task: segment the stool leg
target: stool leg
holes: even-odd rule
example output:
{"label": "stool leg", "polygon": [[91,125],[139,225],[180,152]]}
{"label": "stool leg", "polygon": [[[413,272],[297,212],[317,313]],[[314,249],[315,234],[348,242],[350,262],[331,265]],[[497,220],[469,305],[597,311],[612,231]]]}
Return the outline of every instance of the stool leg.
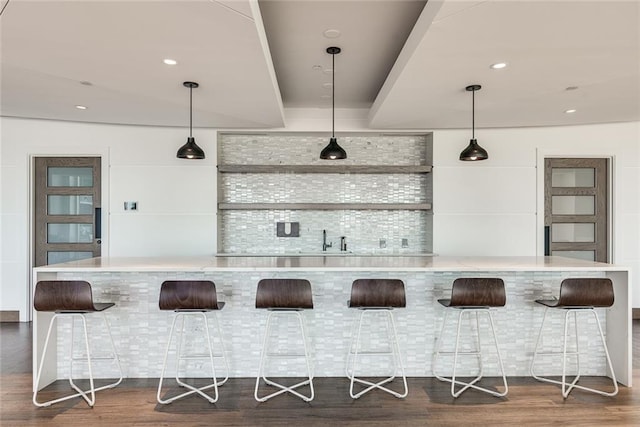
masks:
{"label": "stool leg", "polygon": [[[80,315],[83,321],[85,336],[86,350],[88,354],[90,389],[86,391],[91,392],[91,399],[87,396],[86,392],[79,389],[72,380],[73,370],[73,346],[74,316],[80,314],[60,314],[56,313],[50,321],[42,356],[36,379],[35,390],[33,396],[33,402],[35,406],[42,407],[49,406],[56,403],[76,397],[82,397],[91,408],[95,403],[95,393],[89,353],[88,335],[86,329],[86,324],[84,321],[84,316]],[[69,378],[70,386],[78,392],[73,394],[45,402],[37,402],[37,396],[41,375],[45,358],[48,348],[51,334],[53,326],[56,320],[59,316],[67,316],[71,318],[72,342],[70,346],[71,350],[70,359],[70,371]]]}
{"label": "stool leg", "polygon": [[[530,370],[531,375],[537,380],[560,385],[563,398],[567,398],[570,392],[575,388],[595,393],[606,396],[615,396],[618,392],[618,388],[605,339],[596,311],[592,308],[580,309],[566,309],[565,318],[563,348],[561,353],[555,352],[539,352],[539,343],[542,333],[548,308],[546,308],[542,323],[538,340],[535,348]],[[591,311],[595,318],[602,344],[604,349],[608,367],[611,373],[611,377],[614,388],[613,392],[608,392],[576,384],[580,376],[580,369],[578,339],[577,312]],[[538,376],[534,371],[535,362],[538,355],[559,355],[561,354],[563,358],[563,367],[562,380],[560,381]],[[578,373],[575,379],[570,383],[566,383],[566,363],[567,355],[576,354],[577,358]],[[567,351],[568,322],[570,314],[574,315],[576,342],[576,352],[571,352]]]}
{"label": "stool leg", "polygon": [[397,329],[395,324],[395,320],[393,314],[391,310],[387,311],[389,321],[390,321],[392,329],[392,335],[391,339],[394,346],[394,354],[395,362],[394,377],[399,365],[401,374],[403,380],[404,392],[402,393],[398,393],[388,390],[389,392],[399,398],[405,398],[408,394],[408,387],[404,368],[397,336]]}
{"label": "stool leg", "polygon": [[[577,313],[577,311],[567,310],[565,314],[563,347],[563,363],[562,378],[561,382],[562,386],[562,396],[566,399],[571,390],[575,387],[580,377],[580,354],[579,347]],[[567,389],[566,375],[567,353],[568,330],[569,318],[571,314],[573,314],[574,326],[575,330],[574,333],[576,350],[575,350],[577,370],[577,374]]]}
{"label": "stool leg", "polygon": [[[362,310],[359,319],[357,333],[355,340],[355,346],[351,366],[351,372],[347,367],[347,375],[350,380],[350,396],[355,399],[376,388],[389,393],[399,398],[404,398],[408,393],[408,389],[399,347],[397,340],[397,332],[395,326],[395,322],[391,310],[385,310],[378,309],[374,310]],[[392,375],[376,383],[357,378],[355,374],[361,339],[362,326],[365,313],[374,313],[383,311],[387,314],[387,332],[390,350],[392,350],[388,353],[377,353],[381,355],[389,354],[393,357],[394,363],[393,371]],[[394,380],[398,369],[399,365],[402,376],[404,387],[403,393],[399,393],[384,386],[384,385]],[[354,385],[355,381],[368,387],[358,393],[354,393]],[[349,353],[353,350],[350,346]]]}
{"label": "stool leg", "polygon": [[548,308],[545,308],[542,321],[534,349],[534,354],[533,352],[532,360],[530,366],[530,375],[534,378],[541,381],[547,381],[547,379],[537,376],[535,372],[535,365],[541,340],[548,311]]}
{"label": "stool leg", "polygon": [[[88,335],[85,316],[82,314],[72,314],[71,319],[72,317],[70,356],[70,369],[69,382],[72,388],[76,390],[81,397],[85,400],[90,407],[93,407],[95,403],[95,390],[90,352]],[[88,391],[91,395],[90,399],[87,395],[86,392],[77,387],[73,381],[73,364],[74,358],[73,354],[74,348],[74,330],[75,324],[74,320],[75,316],[79,316],[81,318],[82,322],[87,359],[89,375],[90,388]]]}
{"label": "stool leg", "polygon": [[[211,403],[215,403],[218,399],[218,394],[217,383],[213,358],[212,347],[209,332],[207,319],[204,312],[195,312],[188,315],[196,315],[202,318],[204,325],[204,332],[206,336],[208,353],[212,369],[212,373],[214,382],[210,385],[199,388],[190,385],[180,379],[179,370],[179,366],[180,360],[187,359],[187,357],[183,357],[182,350],[184,343],[184,338],[186,334],[186,326],[185,328],[187,314],[182,313],[182,320],[180,336],[178,344],[178,348],[176,356],[176,374],[175,379],[179,386],[189,389],[189,391],[168,400],[173,401],[179,398],[195,393],[200,395]],[[213,398],[203,392],[203,391],[213,387],[214,389],[214,396]]]}
{"label": "stool leg", "polygon": [[[457,398],[470,387],[479,388],[474,386],[483,376],[484,365],[483,364],[482,351],[478,311],[474,310],[476,327],[476,351],[462,354],[475,354],[477,359],[479,368],[478,373],[474,379],[469,383],[458,381],[456,381],[457,361],[460,354],[459,347],[459,339],[461,332],[461,326],[464,313],[468,310],[460,310],[457,326],[456,341],[454,355],[453,374],[451,380],[451,393],[453,397]],[[455,393],[455,386],[456,384],[465,386]]]}
{"label": "stool leg", "polygon": [[618,391],[618,386],[615,374],[606,342],[596,310],[592,309],[591,311],[593,314],[597,324],[600,337],[602,342],[611,376],[612,382],[614,387],[614,391],[610,392],[605,392],[599,391],[600,394],[607,396],[613,396],[617,395]]}
{"label": "stool leg", "polygon": [[[113,360],[117,366],[118,372],[118,379],[114,382],[99,387],[91,386],[92,391],[95,392],[115,387],[121,383],[123,379],[123,374],[119,359],[113,338],[108,321],[104,313],[100,313],[102,317],[110,342],[113,356],[109,357],[97,357],[93,354],[88,361],[90,362],[89,369],[91,373],[92,366],[91,364],[97,360]],[[70,378],[70,382],[73,388],[80,391],[73,383],[72,377]],[[82,318],[86,328],[86,318],[84,315],[80,315]],[[73,330],[72,328],[72,348],[73,346]],[[87,352],[87,359],[89,359],[89,355]],[[73,357],[71,359],[73,363]],[[90,381],[93,381],[92,377]],[[73,354],[73,347],[72,352]]]}
{"label": "stool leg", "polygon": [[95,389],[98,391],[105,389],[115,387],[121,383],[123,379],[123,374],[121,365],[113,337],[108,320],[106,316],[103,311],[102,316],[103,320],[106,327],[112,348],[113,354],[113,358],[117,366],[119,374],[119,379],[115,382]]}
{"label": "stool leg", "polygon": [[[455,393],[456,378],[457,364],[459,352],[459,340],[461,329],[462,317],[466,310],[460,310],[458,318],[456,334],[456,339],[454,351],[453,372],[451,380],[451,392],[452,396],[456,398],[463,392],[471,386],[467,384],[465,388],[464,386],[459,392]],[[473,381],[476,382],[479,380],[479,376]],[[460,383],[461,385],[464,383]]]}
{"label": "stool leg", "polygon": [[[214,354],[207,317],[205,312],[192,312],[186,313],[178,312],[173,320],[163,364],[157,395],[157,401],[162,404],[167,404],[179,399],[196,393],[211,403],[216,403],[219,397],[218,389],[228,378],[228,366],[224,352],[224,346],[222,356],[225,360],[226,374],[226,378],[221,382],[217,380],[214,359]],[[200,387],[195,387],[185,382],[180,379],[180,361],[186,359],[202,358],[204,357],[208,358],[211,365],[213,383]],[[183,393],[165,400],[161,398],[162,383],[165,375],[167,358],[176,324],[180,317],[181,323],[176,352],[176,373],[175,378],[178,385],[189,390]],[[186,331],[186,316],[198,316],[204,324],[204,333],[206,337],[208,352],[206,356],[195,355],[193,356],[183,356],[183,348]],[[212,397],[204,392],[214,387],[214,396]],[[221,343],[223,343],[222,333],[219,329]]]}
{"label": "stool leg", "polygon": [[444,376],[439,375],[436,368],[439,361],[442,347],[442,343],[444,335],[445,328],[447,323],[447,318],[450,310],[445,309],[444,312],[443,321],[441,329],[440,334],[437,340],[435,350],[433,354],[432,363],[432,373],[438,380],[443,381],[447,380]]}
{"label": "stool leg", "polygon": [[157,399],[158,403],[162,404],[166,404],[170,403],[176,399],[171,399],[163,400],[161,397],[162,384],[164,379],[169,351],[175,328],[175,326],[179,316],[177,313],[174,317],[170,331],[165,353],[163,360],[163,363],[157,393]]}
{"label": "stool leg", "polygon": [[500,352],[492,314],[490,310],[486,310],[488,315],[494,341],[496,348],[496,352],[500,369],[502,375],[504,390],[502,393],[493,392],[486,390],[491,394],[497,397],[501,397],[505,396],[508,392],[508,386],[505,372],[502,359]]}
{"label": "stool leg", "polygon": [[[288,392],[298,397],[307,402],[311,401],[314,397],[313,378],[312,368],[310,362],[311,358],[307,343],[307,337],[305,331],[304,321],[299,311],[291,311],[281,312],[280,314],[284,315],[294,314],[297,316],[301,332],[304,350],[304,354],[308,375],[307,379],[290,386],[285,386],[267,378],[264,372],[264,363],[267,356],[268,339],[270,335],[272,316],[279,314],[275,311],[270,311],[267,322],[256,381],[254,392],[254,397],[258,402],[262,402],[284,393]],[[279,390],[260,398],[258,391],[261,377],[268,385],[279,388]],[[310,395],[306,396],[296,391],[295,389],[308,384],[310,387]]]}
{"label": "stool leg", "polygon": [[225,378],[218,382],[218,386],[221,386],[227,382],[229,378],[229,367],[228,360],[226,354],[226,349],[220,324],[220,320],[218,318],[217,313],[215,313],[214,318],[216,326],[217,333],[220,341],[220,346],[222,353],[222,358],[224,363],[225,371]]}
{"label": "stool leg", "polygon": [[[103,317],[110,339],[113,351],[113,357],[103,357],[97,358],[91,356],[88,334],[85,315],[81,313],[55,313],[50,322],[40,364],[36,378],[35,389],[33,396],[33,404],[39,407],[47,406],[76,397],[82,397],[91,408],[95,403],[95,392],[108,388],[114,387],[122,382],[123,376],[112,335],[106,318],[103,312]],[[43,365],[48,348],[53,326],[58,317],[66,317],[70,318],[71,324],[71,339],[69,359],[69,377],[68,379],[70,387],[77,392],[71,395],[66,396],[45,402],[38,402],[37,397]],[[95,387],[92,366],[92,359],[115,359],[119,372],[119,377],[117,381],[100,387]],[[74,361],[87,358],[89,377],[89,389],[83,390],[74,383],[73,376]],[[86,357],[74,357],[75,337],[75,317],[80,317],[82,322],[85,347]]]}
{"label": "stool leg", "polygon": [[[434,374],[439,380],[451,383],[451,393],[454,398],[458,397],[465,391],[470,388],[485,392],[497,397],[502,397],[506,395],[508,391],[508,387],[502,360],[500,353],[492,315],[489,309],[472,310],[468,309],[461,309],[458,317],[458,321],[456,331],[456,340],[453,354],[454,360],[452,377],[448,378],[437,374],[436,365],[441,353],[442,343],[448,309],[445,313],[441,335],[437,347],[432,368]],[[501,374],[505,390],[501,393],[476,385],[479,380],[483,378],[483,363],[478,312],[480,311],[486,312],[496,348],[497,356]],[[474,311],[476,316],[477,342],[477,347],[476,351],[468,352],[460,352],[459,345],[463,316],[466,311]],[[463,354],[468,355],[476,355],[479,363],[479,372],[477,376],[469,382],[464,382],[456,379],[457,373],[458,357]],[[463,387],[458,390],[455,389],[456,385]]]}

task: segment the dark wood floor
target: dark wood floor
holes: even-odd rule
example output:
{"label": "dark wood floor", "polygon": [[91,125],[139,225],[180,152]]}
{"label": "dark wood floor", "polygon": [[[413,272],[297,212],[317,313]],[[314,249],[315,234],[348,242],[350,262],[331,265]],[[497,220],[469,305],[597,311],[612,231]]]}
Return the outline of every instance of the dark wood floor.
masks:
{"label": "dark wood floor", "polygon": [[[370,393],[355,401],[348,397],[348,382],[343,378],[316,378],[316,399],[309,404],[287,395],[259,404],[253,398],[253,379],[232,379],[222,387],[220,401],[212,405],[197,397],[192,397],[166,405],[157,405],[155,398],[157,380],[126,379],[118,388],[99,392],[93,410],[77,398],[46,408],[36,408],[31,402],[31,328],[27,323],[0,323],[0,426],[85,426],[96,425],[159,426],[163,425],[276,426],[392,425],[399,426],[520,425],[640,426],[640,321],[634,321],[634,374],[635,388],[622,387],[618,396],[611,398],[575,391],[564,401],[557,386],[537,382],[529,378],[509,377],[509,397],[501,399],[470,390],[458,399],[451,398],[448,385],[431,378],[410,378],[408,398],[400,399],[378,392]],[[47,389],[46,393],[67,389],[66,382],[60,381]],[[605,384],[601,378],[587,379],[594,384]]]}

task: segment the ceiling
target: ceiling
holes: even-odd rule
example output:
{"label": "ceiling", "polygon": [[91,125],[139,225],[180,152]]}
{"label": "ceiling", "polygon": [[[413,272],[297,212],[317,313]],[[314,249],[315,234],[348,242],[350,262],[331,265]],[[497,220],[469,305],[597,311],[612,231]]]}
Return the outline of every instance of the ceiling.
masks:
{"label": "ceiling", "polygon": [[[476,127],[541,126],[640,121],[640,0],[563,1],[509,0],[464,1],[370,0],[240,0],[106,1],[0,0],[4,9],[0,18],[0,114],[4,116],[121,124],[184,126],[189,122],[189,94],[182,81],[196,81],[201,86],[193,91],[193,124],[202,128],[284,128],[289,108],[331,108],[332,57],[326,53],[327,46],[340,46],[343,52],[335,56],[335,103],[337,108],[362,109],[368,114],[368,126],[377,129],[416,129],[469,128],[471,115],[471,95],[463,89],[470,84],[482,84],[482,89],[475,94]],[[507,67],[495,71],[489,65],[506,61]],[[165,57],[177,60],[177,65],[164,65]]]}

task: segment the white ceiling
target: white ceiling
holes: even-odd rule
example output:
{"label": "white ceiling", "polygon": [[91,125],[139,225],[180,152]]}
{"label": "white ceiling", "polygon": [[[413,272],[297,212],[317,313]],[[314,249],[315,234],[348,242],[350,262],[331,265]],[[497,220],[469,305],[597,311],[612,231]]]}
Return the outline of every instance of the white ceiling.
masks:
{"label": "white ceiling", "polygon": [[[0,115],[7,116],[110,123],[188,126],[189,93],[181,84],[188,79],[201,85],[193,91],[194,126],[229,128],[278,128],[284,126],[287,108],[330,108],[331,78],[331,56],[324,51],[331,45],[342,47],[342,53],[336,56],[336,107],[369,109],[369,126],[378,129],[406,129],[469,128],[471,97],[463,88],[470,84],[482,84],[482,90],[476,93],[476,127],[543,126],[640,120],[640,0],[563,1],[511,0],[464,1],[370,0],[244,0],[102,1],[10,0],[0,19]],[[488,67],[498,61],[508,62],[506,68],[494,71]],[[324,30],[339,30],[339,38],[326,38]],[[163,58],[173,58],[179,63],[171,67],[162,63]],[[76,110],[75,105],[87,105],[87,110]],[[571,115],[563,112],[570,108],[578,110]]]}

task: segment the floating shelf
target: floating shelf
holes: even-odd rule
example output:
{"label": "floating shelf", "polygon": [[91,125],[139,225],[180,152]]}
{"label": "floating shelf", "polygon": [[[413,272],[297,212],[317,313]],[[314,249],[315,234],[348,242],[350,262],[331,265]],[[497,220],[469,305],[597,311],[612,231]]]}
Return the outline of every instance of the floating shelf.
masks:
{"label": "floating shelf", "polygon": [[343,174],[347,173],[362,174],[400,174],[423,173],[430,173],[432,170],[432,166],[420,165],[337,165],[332,165],[218,165],[218,171],[222,173],[326,173],[334,173]]}
{"label": "floating shelf", "polygon": [[221,210],[431,210],[432,206],[430,203],[219,203],[217,207]]}

